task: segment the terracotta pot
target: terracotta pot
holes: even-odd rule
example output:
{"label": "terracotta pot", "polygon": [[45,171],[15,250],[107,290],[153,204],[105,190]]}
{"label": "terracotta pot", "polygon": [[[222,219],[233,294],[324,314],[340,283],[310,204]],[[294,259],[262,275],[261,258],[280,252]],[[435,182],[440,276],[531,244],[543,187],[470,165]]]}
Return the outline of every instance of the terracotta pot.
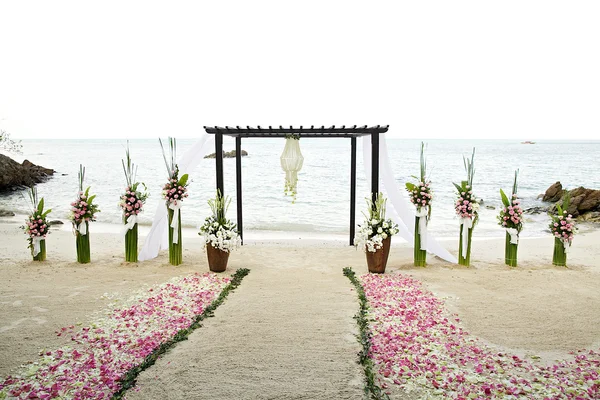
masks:
{"label": "terracotta pot", "polygon": [[225,271],[228,263],[229,253],[213,247],[209,242],[206,246],[209,267],[210,271],[215,272],[221,272]]}
{"label": "terracotta pot", "polygon": [[373,252],[366,251],[366,255],[368,267],[369,272],[374,273],[384,273],[389,255],[391,240],[391,236],[383,240],[383,247]]}

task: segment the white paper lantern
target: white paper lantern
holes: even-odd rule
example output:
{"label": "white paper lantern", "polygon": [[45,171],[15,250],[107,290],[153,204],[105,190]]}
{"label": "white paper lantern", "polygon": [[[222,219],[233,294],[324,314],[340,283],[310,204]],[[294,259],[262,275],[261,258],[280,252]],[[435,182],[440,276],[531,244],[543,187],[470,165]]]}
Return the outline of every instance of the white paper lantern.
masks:
{"label": "white paper lantern", "polygon": [[283,153],[280,158],[282,168],[286,174],[285,183],[285,187],[284,194],[292,196],[293,203],[295,201],[297,193],[297,180],[298,182],[297,173],[302,169],[304,158],[301,153],[299,143],[299,137],[287,137],[285,147]]}

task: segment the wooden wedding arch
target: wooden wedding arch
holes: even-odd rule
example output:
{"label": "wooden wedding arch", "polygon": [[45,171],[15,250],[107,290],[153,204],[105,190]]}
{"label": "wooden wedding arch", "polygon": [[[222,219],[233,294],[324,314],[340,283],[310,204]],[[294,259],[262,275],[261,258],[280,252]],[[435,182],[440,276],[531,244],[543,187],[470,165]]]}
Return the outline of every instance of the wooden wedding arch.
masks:
{"label": "wooden wedding arch", "polygon": [[284,138],[289,135],[295,135],[306,138],[350,138],[351,162],[350,179],[351,183],[350,194],[350,225],[349,244],[354,246],[355,226],[356,190],[356,147],[357,137],[371,135],[371,150],[372,154],[371,161],[371,192],[375,202],[375,197],[379,190],[379,134],[387,132],[390,125],[382,126],[378,125],[369,127],[365,126],[359,127],[355,125],[350,127],[343,126],[339,127],[333,126],[327,128],[323,126],[319,127],[284,127],[274,128],[270,126],[266,128],[259,126],[255,127],[222,127],[216,126],[204,128],[207,133],[215,135],[216,183],[217,189],[224,195],[223,146],[223,135],[235,137],[236,163],[237,225],[243,243],[242,192],[241,147],[241,138]]}

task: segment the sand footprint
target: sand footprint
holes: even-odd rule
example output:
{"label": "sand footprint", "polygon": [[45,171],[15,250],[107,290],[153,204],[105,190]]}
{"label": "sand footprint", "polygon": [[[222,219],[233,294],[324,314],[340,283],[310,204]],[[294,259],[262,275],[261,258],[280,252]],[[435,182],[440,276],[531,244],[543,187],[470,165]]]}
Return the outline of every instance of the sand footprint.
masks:
{"label": "sand footprint", "polygon": [[49,311],[49,310],[44,308],[35,306],[34,308],[33,306],[33,310],[37,311],[38,312],[44,313]]}
{"label": "sand footprint", "polygon": [[23,305],[23,304],[22,300],[16,300],[18,301],[14,301],[12,304],[13,307],[19,307]]}

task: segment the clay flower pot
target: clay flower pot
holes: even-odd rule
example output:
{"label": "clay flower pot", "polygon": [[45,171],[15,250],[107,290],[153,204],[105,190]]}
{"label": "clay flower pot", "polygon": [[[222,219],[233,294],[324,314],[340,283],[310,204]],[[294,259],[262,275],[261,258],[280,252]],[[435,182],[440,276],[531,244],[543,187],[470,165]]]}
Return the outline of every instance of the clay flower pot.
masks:
{"label": "clay flower pot", "polygon": [[384,273],[389,255],[391,242],[391,237],[387,237],[387,238],[383,240],[383,244],[382,248],[378,249],[374,252],[366,251],[366,256],[368,267],[369,273]]}
{"label": "clay flower pot", "polygon": [[221,272],[225,271],[228,263],[229,253],[213,247],[210,243],[206,243],[206,247],[209,267],[210,271],[215,272]]}

